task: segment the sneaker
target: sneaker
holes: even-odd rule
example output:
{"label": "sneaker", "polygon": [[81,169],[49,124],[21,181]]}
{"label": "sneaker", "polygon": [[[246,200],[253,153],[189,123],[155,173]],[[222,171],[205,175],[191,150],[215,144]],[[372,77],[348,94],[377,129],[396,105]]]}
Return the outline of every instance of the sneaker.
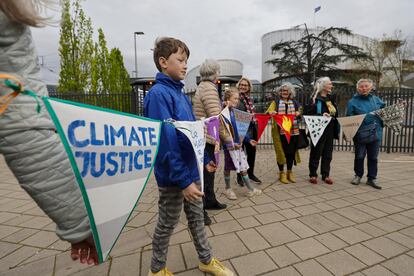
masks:
{"label": "sneaker", "polygon": [[204,272],[206,272],[216,276],[232,276],[234,275],[232,271],[226,267],[220,262],[215,258],[212,258],[212,259],[209,264],[203,264],[201,261],[199,264],[199,269]]}
{"label": "sneaker", "polygon": [[250,181],[255,184],[262,184],[262,181],[255,176],[256,175],[253,175],[249,176]]}
{"label": "sneaker", "polygon": [[354,178],[350,183],[354,185],[359,185],[361,181],[361,177],[357,176],[354,177]]}
{"label": "sneaker", "polygon": [[377,179],[368,179],[366,183],[368,185],[376,189],[382,189],[382,187],[378,185],[378,183]]}
{"label": "sneaker", "polygon": [[309,182],[313,184],[318,184],[317,178],[315,177],[310,177]]}
{"label": "sneaker", "polygon": [[204,210],[204,222],[206,226],[211,225],[212,223],[212,221],[207,212]]}
{"label": "sneaker", "polygon": [[246,195],[248,197],[253,197],[259,195],[263,194],[262,193],[262,190],[254,188],[252,191],[248,191]]}
{"label": "sneaker", "polygon": [[329,177],[325,177],[323,180],[326,184],[331,185],[333,184],[333,180]]}
{"label": "sneaker", "polygon": [[161,270],[155,273],[153,273],[150,269],[148,275],[149,276],[173,276],[173,272],[172,274],[166,267]]}
{"label": "sneaker", "polygon": [[237,173],[237,179],[236,181],[239,186],[242,187],[244,186],[244,183],[242,177],[240,173]]}
{"label": "sneaker", "polygon": [[237,197],[233,190],[230,188],[231,189],[226,189],[224,194],[225,194],[226,197],[231,200],[237,200]]}
{"label": "sneaker", "polygon": [[225,204],[219,203],[217,200],[215,203],[211,204],[206,204],[204,208],[204,209],[209,210],[221,210],[227,208],[227,205]]}

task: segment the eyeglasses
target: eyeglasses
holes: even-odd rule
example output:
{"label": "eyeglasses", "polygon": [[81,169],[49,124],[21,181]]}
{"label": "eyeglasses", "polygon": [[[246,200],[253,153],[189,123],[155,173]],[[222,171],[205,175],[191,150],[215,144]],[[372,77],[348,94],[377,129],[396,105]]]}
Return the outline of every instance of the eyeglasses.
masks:
{"label": "eyeglasses", "polygon": [[249,85],[247,84],[239,84],[239,87],[249,87]]}

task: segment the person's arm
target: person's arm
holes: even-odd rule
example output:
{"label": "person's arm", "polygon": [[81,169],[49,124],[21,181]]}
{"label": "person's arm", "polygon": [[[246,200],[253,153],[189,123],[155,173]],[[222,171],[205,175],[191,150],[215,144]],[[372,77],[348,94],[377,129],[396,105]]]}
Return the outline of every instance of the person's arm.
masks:
{"label": "person's arm", "polygon": [[[183,189],[193,183],[189,168],[184,160],[183,160],[180,146],[178,142],[179,139],[175,127],[167,123],[163,123],[161,128],[162,138],[160,147],[168,148],[168,157],[164,158],[164,162],[167,162],[170,169],[170,173],[169,177],[172,182],[179,183],[180,188]],[[171,107],[172,105],[172,100],[161,90],[154,90],[146,96],[149,97],[145,106],[146,110],[145,114],[147,117],[163,121],[169,119],[173,118]]]}
{"label": "person's arm", "polygon": [[208,118],[214,116],[219,115],[221,111],[221,104],[219,96],[217,90],[212,88],[205,91],[204,90],[204,95],[201,96],[201,101],[205,109],[206,114]]}
{"label": "person's arm", "polygon": [[347,105],[346,116],[352,116],[357,114],[354,114],[354,107],[351,101],[348,101]]}

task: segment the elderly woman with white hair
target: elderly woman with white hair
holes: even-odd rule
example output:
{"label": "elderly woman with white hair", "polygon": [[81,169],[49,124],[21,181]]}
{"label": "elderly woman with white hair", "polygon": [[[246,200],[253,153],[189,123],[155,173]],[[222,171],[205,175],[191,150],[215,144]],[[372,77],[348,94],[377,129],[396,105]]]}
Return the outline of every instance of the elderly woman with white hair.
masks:
{"label": "elderly woman with white hair", "polygon": [[332,119],[326,127],[316,146],[311,143],[311,147],[309,159],[309,174],[310,178],[309,182],[313,184],[318,184],[317,175],[317,171],[320,162],[321,168],[320,170],[322,179],[326,184],[332,185],[333,181],[330,175],[330,164],[332,159],[333,149],[333,140],[339,138],[339,126],[336,119],[338,112],[337,107],[331,95],[333,86],[329,77],[323,77],[318,79],[315,83],[310,105],[306,106],[305,115],[314,115],[332,117]]}
{"label": "elderly woman with white hair", "polygon": [[[276,122],[272,119],[272,135],[276,157],[279,170],[279,181],[284,184],[288,184],[289,182],[296,183],[296,178],[292,170],[294,164],[300,163],[300,158],[297,146],[298,146],[299,128],[299,122],[301,106],[294,98],[296,94],[294,87],[291,83],[283,83],[277,90],[277,96],[278,98],[273,101],[266,112],[270,114],[279,114],[296,115],[290,132],[290,141],[288,142],[285,131],[279,127]],[[287,171],[285,174],[284,167],[286,163]]]}
{"label": "elderly woman with white hair", "polygon": [[[378,169],[377,165],[378,161],[379,148],[382,137],[383,123],[380,117],[370,114],[371,112],[384,107],[385,103],[378,97],[371,93],[373,86],[373,81],[369,79],[360,79],[357,83],[356,87],[358,92],[349,100],[346,115],[349,116],[367,114],[364,119],[358,131],[353,140],[354,142],[355,151],[354,168],[355,176],[351,183],[351,184],[356,185],[360,184],[364,171],[364,159],[367,154],[367,168],[368,166],[367,180],[366,184],[376,189],[381,189],[377,181],[377,173]],[[372,139],[362,139],[360,134],[365,131],[371,132],[370,129],[374,130],[373,132]]]}
{"label": "elderly woman with white hair", "polygon": [[[201,119],[203,117],[207,118],[213,116],[219,115],[221,111],[221,103],[216,85],[220,74],[220,66],[217,61],[211,59],[207,59],[200,65],[200,73],[201,81],[197,88],[196,92],[193,99],[193,110],[197,119]],[[214,182],[215,172],[208,168],[204,168],[204,209],[223,209],[227,207],[226,204],[222,204],[217,201],[214,190]],[[207,135],[205,150],[205,155],[210,161],[211,165],[215,166],[215,162],[214,153],[217,146],[215,139]],[[208,217],[207,213],[205,211],[205,224],[210,225],[211,221]]]}

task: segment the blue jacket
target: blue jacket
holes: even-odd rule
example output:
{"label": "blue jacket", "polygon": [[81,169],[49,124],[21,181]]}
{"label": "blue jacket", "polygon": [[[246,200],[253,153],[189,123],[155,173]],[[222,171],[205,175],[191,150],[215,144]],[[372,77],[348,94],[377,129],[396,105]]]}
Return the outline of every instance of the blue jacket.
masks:
{"label": "blue jacket", "polygon": [[[200,180],[197,164],[191,143],[185,135],[169,124],[163,123],[161,129],[160,143],[154,171],[157,182],[159,187],[174,186],[178,186],[183,190],[193,182]],[[155,83],[146,96],[144,100],[144,116],[150,118],[163,121],[171,118],[178,121],[195,121],[195,117],[193,113],[191,104],[187,96],[182,92],[183,84],[181,81],[176,81],[162,73],[157,73]]]}
{"label": "blue jacket", "polygon": [[378,126],[377,128],[377,135],[379,140],[383,139],[382,138],[383,127],[383,123],[379,116],[376,116],[368,113],[385,107],[385,103],[378,97],[371,94],[371,93],[366,96],[361,95],[357,92],[349,101],[347,107],[347,111],[346,116],[350,116],[357,115],[367,114],[362,123],[362,125],[368,125],[374,123]]}

